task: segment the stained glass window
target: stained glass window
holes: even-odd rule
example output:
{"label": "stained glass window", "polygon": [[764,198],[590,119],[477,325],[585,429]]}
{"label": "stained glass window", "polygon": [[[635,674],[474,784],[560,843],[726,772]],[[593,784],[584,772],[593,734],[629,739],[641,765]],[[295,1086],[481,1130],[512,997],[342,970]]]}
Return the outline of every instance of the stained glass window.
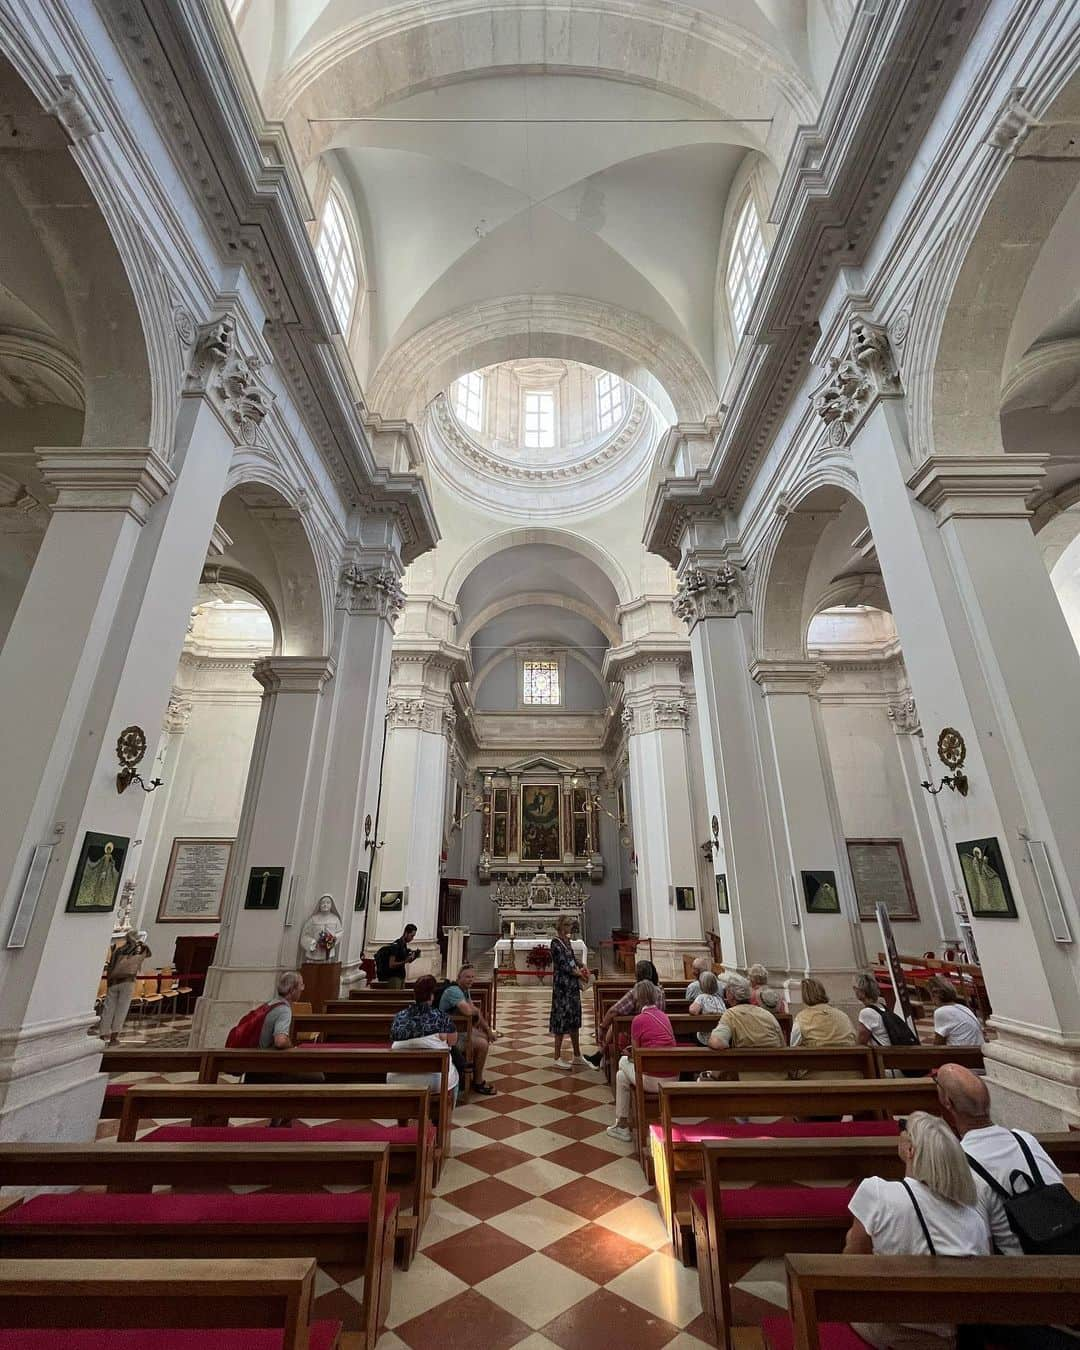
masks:
{"label": "stained glass window", "polygon": [[483,396],[484,381],[481,372],[473,372],[454,382],[453,399],[455,414],[461,422],[474,430],[480,430],[482,426]]}
{"label": "stained glass window", "polygon": [[554,412],[554,395],[550,392],[527,392],[524,396],[524,444],[526,448],[553,448],[555,443]]}
{"label": "stained glass window", "polygon": [[316,256],[330,295],[335,313],[343,333],[347,331],[357,290],[358,270],[342,204],[332,189],[326,201],[316,242]]}
{"label": "stained glass window", "polygon": [[523,667],[523,702],[528,705],[558,705],[561,701],[558,661],[549,660],[525,660]]}
{"label": "stained glass window", "polygon": [[604,372],[598,377],[597,385],[598,423],[600,432],[612,430],[622,418],[624,403],[623,383],[620,378],[608,372]]}
{"label": "stained glass window", "polygon": [[731,312],[732,325],[737,339],[741,336],[745,322],[749,316],[754,298],[766,264],[766,253],[757,211],[752,198],[748,197],[740,214],[735,230],[727,270],[726,285]]}

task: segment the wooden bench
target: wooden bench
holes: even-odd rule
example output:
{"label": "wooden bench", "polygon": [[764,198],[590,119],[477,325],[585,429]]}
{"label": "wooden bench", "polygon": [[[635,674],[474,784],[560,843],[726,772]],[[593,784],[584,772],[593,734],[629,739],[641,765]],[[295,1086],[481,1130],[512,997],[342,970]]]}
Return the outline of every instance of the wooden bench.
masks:
{"label": "wooden bench", "polygon": [[[399,1009],[414,1002],[412,986],[406,986],[400,990],[376,988],[350,989],[348,997],[328,1001],[324,1009],[328,1012],[356,1012],[370,1007],[374,1010]],[[475,980],[467,997],[478,1007],[488,1023],[494,1030],[494,990],[490,982]]]}
{"label": "wooden bench", "polygon": [[[135,1141],[141,1119],[187,1120],[191,1123],[159,1126],[144,1137],[144,1143],[251,1144],[274,1146],[293,1136],[300,1142],[386,1144],[390,1151],[390,1177],[401,1199],[397,1217],[398,1253],[403,1270],[411,1265],[430,1207],[433,1188],[434,1139],[428,1117],[428,1088],[408,1086],[374,1085],[359,1086],[250,1084],[134,1085],[126,1098],[117,1142]],[[291,1120],[331,1117],[334,1122],[291,1131],[266,1125],[230,1126],[232,1119],[258,1120],[263,1117]],[[397,1121],[398,1125],[384,1125],[380,1121]]]}
{"label": "wooden bench", "polygon": [[389,1049],[365,1049],[330,1046],[319,1048],[317,1062],[313,1062],[311,1051],[300,1048],[282,1051],[211,1049],[203,1052],[198,1081],[205,1084],[217,1084],[222,1074],[241,1076],[250,1073],[280,1072],[287,1077],[300,1077],[315,1070],[321,1073],[325,1082],[382,1085],[389,1074],[439,1075],[439,1088],[429,1092],[430,1117],[436,1128],[433,1179],[437,1185],[443,1164],[449,1157],[452,1105],[449,1084],[450,1059],[448,1053],[432,1050],[393,1051]]}
{"label": "wooden bench", "polygon": [[910,1322],[915,1308],[920,1323],[1045,1326],[1080,1324],[1080,1256],[979,1257],[961,1260],[926,1256],[798,1255],[786,1258],[791,1323],[785,1318],[765,1319],[762,1344],[776,1350],[825,1350],[844,1344],[838,1333],[851,1322]]}
{"label": "wooden bench", "polygon": [[113,1260],[8,1260],[0,1274],[0,1350],[82,1350],[83,1345],[101,1345],[100,1331],[107,1331],[111,1350],[141,1350],[150,1345],[175,1343],[161,1331],[183,1332],[184,1350],[219,1350],[224,1340],[239,1350],[266,1344],[261,1336],[245,1336],[245,1332],[269,1327],[279,1333],[281,1350],[336,1350],[341,1344],[341,1324],[333,1320],[311,1321],[316,1265],[313,1259],[285,1258],[269,1260],[131,1260],[121,1264]]}
{"label": "wooden bench", "polygon": [[[291,1033],[295,1045],[301,1037],[314,1034],[319,1044],[335,1044],[360,1048],[389,1048],[391,1044],[391,1025],[396,1014],[387,1012],[378,1014],[358,1013],[351,1010],[347,1013],[293,1015]],[[452,1019],[459,1034],[458,1044],[468,1065],[472,1063],[471,1050],[472,1022],[463,1015],[455,1014]],[[467,1098],[470,1084],[464,1075],[458,1091]]]}
{"label": "wooden bench", "polygon": [[[388,1310],[397,1216],[397,1197],[388,1192],[389,1148],[386,1144],[277,1144],[255,1149],[243,1144],[0,1144],[0,1187],[106,1187],[109,1193],[48,1194],[26,1199],[0,1212],[0,1263],[23,1258],[72,1259],[94,1249],[107,1251],[115,1270],[131,1259],[243,1258],[256,1261],[285,1256],[343,1263],[364,1262],[362,1325],[366,1346],[374,1346]],[[363,1193],[290,1193],[328,1184],[363,1184]],[[271,1188],[240,1196],[225,1188],[251,1185]],[[148,1194],[154,1185],[177,1188],[169,1193]],[[218,1187],[211,1195],[191,1193]]]}
{"label": "wooden bench", "polygon": [[660,1096],[646,1092],[645,1077],[662,1078],[667,1075],[686,1075],[694,1078],[703,1071],[735,1076],[739,1073],[771,1073],[780,1081],[793,1071],[807,1070],[856,1073],[865,1078],[876,1077],[874,1060],[866,1048],[853,1047],[836,1050],[812,1050],[786,1047],[757,1050],[713,1050],[695,1045],[672,1048],[640,1050],[635,1052],[635,1081],[633,1127],[637,1133],[637,1145],[642,1166],[651,1181],[656,1176],[654,1137],[660,1137],[650,1127],[660,1119]]}
{"label": "wooden bench", "polygon": [[982,1071],[984,1064],[982,1046],[922,1046],[909,1046],[871,1047],[876,1061],[878,1076],[886,1076],[887,1071],[894,1070],[920,1071],[927,1074],[947,1063],[955,1063],[970,1068],[975,1071]]}
{"label": "wooden bench", "polygon": [[[200,1070],[203,1051],[182,1048],[142,1049],[107,1048],[102,1055],[101,1071],[111,1076],[138,1073],[153,1075],[184,1073],[197,1078]],[[100,1113],[101,1119],[119,1119],[124,1099],[129,1083],[110,1082],[106,1086]]]}

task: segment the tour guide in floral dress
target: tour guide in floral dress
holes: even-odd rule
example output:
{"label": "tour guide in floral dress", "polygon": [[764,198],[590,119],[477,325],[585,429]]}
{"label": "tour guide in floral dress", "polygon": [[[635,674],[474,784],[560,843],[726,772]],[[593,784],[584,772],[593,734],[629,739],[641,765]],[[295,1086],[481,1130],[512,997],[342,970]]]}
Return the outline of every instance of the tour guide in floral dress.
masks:
{"label": "tour guide in floral dress", "polygon": [[[579,1045],[579,1030],[582,1023],[580,984],[588,982],[589,974],[587,968],[578,963],[570,940],[572,918],[563,914],[556,924],[556,936],[551,943],[552,969],[552,1000],[549,1028],[554,1037],[554,1053],[558,1066],[568,1070],[584,1064]],[[573,1061],[562,1058],[563,1038],[570,1035],[573,1052]]]}

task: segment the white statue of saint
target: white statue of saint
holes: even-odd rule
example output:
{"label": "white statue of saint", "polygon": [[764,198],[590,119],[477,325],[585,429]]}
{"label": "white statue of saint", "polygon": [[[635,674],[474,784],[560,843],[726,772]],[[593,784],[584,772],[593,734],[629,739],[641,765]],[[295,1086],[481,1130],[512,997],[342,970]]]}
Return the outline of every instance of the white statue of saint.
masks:
{"label": "white statue of saint", "polygon": [[299,943],[300,962],[330,962],[339,959],[339,948],[344,926],[332,897],[327,894],[319,898],[314,911],[302,928]]}

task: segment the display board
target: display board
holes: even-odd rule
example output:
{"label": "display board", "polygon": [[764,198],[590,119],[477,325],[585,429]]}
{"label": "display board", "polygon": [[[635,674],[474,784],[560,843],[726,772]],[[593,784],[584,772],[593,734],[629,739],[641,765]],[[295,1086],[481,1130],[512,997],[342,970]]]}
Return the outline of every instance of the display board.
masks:
{"label": "display board", "polygon": [[186,923],[206,923],[220,921],[225,883],[234,839],[174,838],[170,859],[157,914],[157,922]]}

